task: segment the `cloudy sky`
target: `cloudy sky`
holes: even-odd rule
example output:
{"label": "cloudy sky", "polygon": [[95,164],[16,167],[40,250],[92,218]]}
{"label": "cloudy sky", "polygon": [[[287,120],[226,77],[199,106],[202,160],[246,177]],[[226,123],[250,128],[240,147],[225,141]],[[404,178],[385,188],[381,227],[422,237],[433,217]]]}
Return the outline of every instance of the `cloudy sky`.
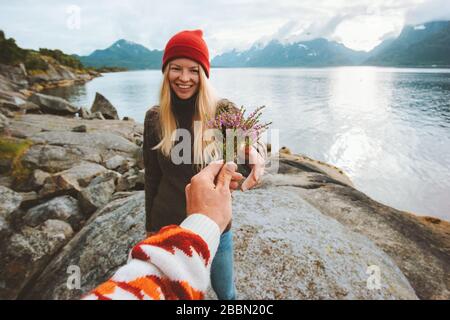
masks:
{"label": "cloudy sky", "polygon": [[241,50],[247,49],[256,41],[265,43],[272,39],[288,42],[307,40],[320,37],[338,41],[353,49],[360,50],[370,50],[384,39],[399,33],[404,24],[419,24],[434,20],[450,20],[450,0],[250,0],[165,0],[161,1],[131,0],[95,0],[68,1],[64,0],[20,0],[14,1],[0,0],[0,29],[4,30],[7,37],[13,37],[21,47],[37,49],[41,47],[61,49],[65,52],[86,55],[97,49],[103,49],[122,38],[139,43],[151,49],[163,49],[166,42],[175,33],[184,29],[202,29],[210,50],[211,57],[234,48]]}

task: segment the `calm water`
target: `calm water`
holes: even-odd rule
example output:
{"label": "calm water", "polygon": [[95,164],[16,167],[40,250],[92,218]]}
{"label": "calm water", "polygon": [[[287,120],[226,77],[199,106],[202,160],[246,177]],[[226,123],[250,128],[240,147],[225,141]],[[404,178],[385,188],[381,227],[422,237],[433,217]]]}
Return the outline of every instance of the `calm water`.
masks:
{"label": "calm water", "polygon": [[[211,80],[219,95],[246,107],[250,111],[261,105],[267,105],[263,120],[274,122],[272,128],[280,129],[280,144],[288,146],[292,151],[305,154],[316,159],[328,162],[340,167],[350,176],[356,187],[375,199],[396,208],[424,215],[430,215],[450,220],[450,69],[403,69],[360,67],[343,67],[319,69],[212,69]],[[127,115],[142,123],[146,109],[158,102],[158,92],[162,76],[159,70],[107,74],[82,86],[53,90],[52,94],[63,96],[76,105],[90,107],[97,91],[106,96],[116,107],[121,117]]]}

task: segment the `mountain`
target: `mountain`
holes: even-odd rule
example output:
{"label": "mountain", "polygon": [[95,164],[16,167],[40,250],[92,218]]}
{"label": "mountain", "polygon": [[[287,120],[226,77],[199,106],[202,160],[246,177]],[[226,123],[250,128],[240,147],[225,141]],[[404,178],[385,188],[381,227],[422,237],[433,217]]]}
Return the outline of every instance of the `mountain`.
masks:
{"label": "mountain", "polygon": [[235,50],[216,56],[212,61],[213,67],[283,67],[304,66],[315,67],[345,65],[357,65],[369,57],[366,52],[352,50],[339,43],[321,38],[313,40],[288,44],[282,44],[277,40],[273,40],[265,46],[258,44],[253,45],[251,48],[243,52],[238,52]]}
{"label": "mountain", "polygon": [[[234,49],[212,58],[211,65],[215,67],[316,67],[358,65],[401,66],[420,67],[433,66],[450,67],[450,21],[435,21],[420,25],[404,27],[400,35],[396,38],[391,38],[386,40],[369,52],[356,51],[346,47],[342,44],[322,38],[306,41],[284,44],[274,39],[267,44],[256,43],[249,49],[241,52]],[[108,48],[94,51],[90,56],[76,56],[84,65],[98,68],[105,67],[118,67],[132,70],[141,69],[160,69],[163,50],[150,50],[141,45],[123,39],[116,42]]]}
{"label": "mountain", "polygon": [[107,67],[119,67],[131,70],[144,69],[159,69],[161,66],[163,51],[155,50],[150,50],[139,44],[122,39],[117,41],[108,48],[101,50],[96,50],[91,54],[87,56],[77,56],[85,66],[98,67],[96,68]]}
{"label": "mountain", "polygon": [[363,63],[367,65],[394,66],[433,66],[450,67],[450,21],[435,21],[421,25],[409,26],[405,26],[399,36],[395,40],[391,39],[384,42],[372,51],[370,57]]}

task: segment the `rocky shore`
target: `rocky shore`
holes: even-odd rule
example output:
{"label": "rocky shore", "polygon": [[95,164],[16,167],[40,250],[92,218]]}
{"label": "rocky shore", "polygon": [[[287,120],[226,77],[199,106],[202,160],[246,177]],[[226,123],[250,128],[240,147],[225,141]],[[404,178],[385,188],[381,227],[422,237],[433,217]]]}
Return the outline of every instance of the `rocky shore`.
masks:
{"label": "rocky shore", "polygon": [[[126,259],[130,247],[144,237],[144,169],[142,157],[143,125],[128,118],[119,120],[116,109],[99,93],[91,107],[79,108],[62,99],[38,93],[42,88],[86,82],[99,74],[67,74],[55,67],[57,75],[28,75],[24,67],[0,66],[0,299],[75,299],[109,277]],[[338,168],[302,155],[294,155],[285,147],[278,152],[272,151],[271,157],[279,161],[279,171],[266,174],[258,187],[245,193],[235,192],[233,201],[236,272],[236,281],[239,299],[450,299],[450,223],[434,218],[416,216],[378,203],[354,188],[349,178]],[[72,266],[80,269],[80,289],[67,286]],[[368,285],[374,265],[379,271],[380,286],[374,288]],[[215,299],[211,291],[207,297]]]}

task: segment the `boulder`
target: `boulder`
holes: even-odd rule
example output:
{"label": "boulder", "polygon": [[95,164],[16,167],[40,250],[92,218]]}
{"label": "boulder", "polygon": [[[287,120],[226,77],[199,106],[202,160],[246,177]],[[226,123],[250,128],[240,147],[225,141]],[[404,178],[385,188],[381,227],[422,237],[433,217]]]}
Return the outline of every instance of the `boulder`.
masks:
{"label": "boulder", "polygon": [[136,160],[128,158],[125,162],[124,160],[118,169],[117,167],[117,171],[122,174],[129,172],[129,175],[133,175],[137,174],[137,171],[135,169],[136,164]]}
{"label": "boulder", "polygon": [[100,112],[93,112],[91,118],[92,119],[106,120],[102,113]]}
{"label": "boulder", "polygon": [[118,155],[115,155],[107,160],[105,163],[105,167],[112,170],[119,168],[126,160],[127,159],[122,156]]}
{"label": "boulder", "polygon": [[14,66],[2,64],[0,64],[0,89],[5,90],[18,91],[22,88],[26,88],[28,86],[27,75],[25,68],[22,63],[18,66]]}
{"label": "boulder", "polygon": [[[144,214],[144,192],[137,192],[131,196],[113,201],[95,213],[84,227],[64,248],[52,261],[42,273],[30,290],[24,294],[24,298],[31,299],[79,299],[82,294],[86,293],[101,282],[107,280],[118,267],[125,263],[130,248],[145,237],[145,233],[143,225]],[[79,266],[81,270],[81,289],[67,289],[67,268],[71,265]]]}
{"label": "boulder", "polygon": [[[304,160],[302,156],[294,156],[288,155],[280,160],[280,170],[289,174],[266,175],[263,179],[262,185],[283,186],[292,186],[296,187],[301,197],[316,208],[323,214],[335,219],[349,229],[365,236],[372,241],[393,260],[408,279],[420,299],[450,299],[450,223],[436,218],[422,217],[398,210],[375,201],[351,186],[348,182],[348,177],[338,168],[310,159]],[[283,165],[288,165],[292,169],[283,169]]]}
{"label": "boulder", "polygon": [[[114,120],[106,121],[93,119],[91,120],[87,120],[75,117],[67,117],[49,114],[24,114],[10,119],[12,132],[18,131],[27,138],[31,138],[37,134],[43,132],[42,128],[48,131],[57,131],[59,135],[70,131],[73,127],[85,124],[89,133],[97,132],[98,133],[111,134],[124,138],[133,144],[135,136],[142,136],[143,130],[143,125],[139,123],[135,123],[131,122]],[[67,145],[77,145],[77,140],[64,142]],[[75,133],[70,138],[76,138]]]}
{"label": "boulder", "polygon": [[72,132],[87,132],[87,128],[86,125],[79,125],[81,126],[77,126],[73,128],[72,127]]}
{"label": "boulder", "polygon": [[79,116],[83,119],[91,119],[92,117],[92,116],[91,112],[87,109],[83,107],[81,107],[79,112]]}
{"label": "boulder", "polygon": [[78,199],[84,215],[88,216],[94,212],[108,203],[111,199],[112,195],[115,191],[115,185],[114,178],[103,182],[93,183],[94,181],[88,187],[83,189],[79,194]]}
{"label": "boulder", "polygon": [[356,189],[333,183],[327,183],[324,187],[307,189],[299,188],[300,195],[324,214],[335,219],[353,231],[361,234],[372,240],[376,245],[392,258],[409,280],[420,299],[450,299],[450,223],[434,218],[429,220],[386,206],[371,199]]}
{"label": "boulder", "polygon": [[12,212],[13,212],[18,209],[23,199],[21,195],[18,193],[6,187],[0,185],[0,217],[2,217],[7,220]]}
{"label": "boulder", "polygon": [[127,172],[121,176],[118,180],[116,191],[123,191],[134,190],[138,181],[138,175],[134,174],[130,172]]}
{"label": "boulder", "polygon": [[28,226],[35,227],[50,219],[54,219],[64,221],[70,224],[73,230],[78,231],[85,219],[81,211],[77,200],[70,196],[67,195],[54,198],[47,202],[39,205],[28,210],[23,218],[23,222]]}
{"label": "boulder", "polygon": [[95,98],[95,99],[91,108],[91,113],[99,112],[107,119],[119,120],[118,114],[116,109],[104,96],[97,92]]}
{"label": "boulder", "polygon": [[78,107],[74,106],[67,101],[61,98],[42,94],[38,93],[34,93],[28,100],[36,104],[40,107],[43,112],[54,114],[63,115],[73,115],[79,111]]}
{"label": "boulder", "polygon": [[35,190],[39,190],[44,185],[45,181],[50,175],[49,173],[39,169],[35,169],[37,170],[34,170],[31,176],[31,179],[30,183]]}
{"label": "boulder", "polygon": [[23,197],[22,198],[21,208],[29,208],[38,205],[41,200],[37,192],[35,191],[30,191],[28,192],[22,192],[19,194]]}
{"label": "boulder", "polygon": [[1,216],[0,217],[0,240],[2,244],[4,244],[6,243],[6,239],[8,239],[13,232],[10,227],[9,223]]}
{"label": "boulder", "polygon": [[24,112],[25,113],[37,113],[41,111],[40,106],[30,101],[23,102],[25,103],[19,105],[20,110]]}
{"label": "boulder", "polygon": [[116,185],[121,176],[121,174],[115,171],[111,170],[107,170],[106,172],[102,173],[94,178],[90,183],[90,186],[93,185],[105,182],[111,180],[113,180]]}
{"label": "boulder", "polygon": [[138,177],[136,181],[136,189],[139,190],[143,190],[145,186],[145,169],[141,169],[143,170],[139,170],[138,175]]}
{"label": "boulder", "polygon": [[103,166],[93,163],[84,163],[64,171],[57,173],[46,179],[45,183],[39,194],[43,197],[53,196],[63,194],[67,194],[76,196],[81,189],[89,185],[90,181],[97,176],[107,171]]}
{"label": "boulder", "polygon": [[37,228],[33,228],[26,226],[21,229],[20,232],[12,234],[9,238],[5,240],[4,245],[0,246],[0,281],[1,285],[0,295],[0,299],[16,299],[22,291],[36,275],[38,275],[49,262],[54,255],[73,235],[73,231],[69,224],[65,222],[57,220],[48,220]]}
{"label": "boulder", "polygon": [[0,135],[6,134],[9,130],[9,127],[10,123],[7,117],[1,113],[0,114]]}
{"label": "boulder", "polygon": [[30,139],[37,144],[48,144],[62,146],[82,146],[96,149],[100,151],[105,150],[119,151],[132,154],[139,148],[134,143],[116,134],[107,132],[94,132],[82,133],[72,132],[50,131],[48,132],[40,132],[31,136]]}
{"label": "boulder", "polygon": [[[240,298],[250,299],[417,299],[407,279],[391,259],[365,237],[350,231],[333,219],[323,215],[300,197],[295,187],[273,187],[244,193],[236,192],[233,200],[236,271],[236,282]],[[85,226],[45,269],[29,292],[24,294],[24,298],[41,299],[76,299],[110,277],[126,261],[130,248],[144,238],[145,194],[141,191],[114,200],[94,214]],[[67,279],[67,268],[71,265],[79,266],[82,274],[80,290],[69,290],[66,285]],[[377,266],[381,272],[381,280],[379,288],[370,287],[370,266]]]}
{"label": "boulder", "polygon": [[98,149],[92,147],[80,145],[67,145],[63,146],[40,144],[35,144],[29,148],[22,158],[22,163],[27,167],[31,169],[40,169],[49,172],[53,172],[53,173],[69,169],[83,162],[91,162],[100,163],[102,159]]}
{"label": "boulder", "polygon": [[15,113],[8,109],[0,106],[0,114],[8,118],[14,118],[15,114]]}

